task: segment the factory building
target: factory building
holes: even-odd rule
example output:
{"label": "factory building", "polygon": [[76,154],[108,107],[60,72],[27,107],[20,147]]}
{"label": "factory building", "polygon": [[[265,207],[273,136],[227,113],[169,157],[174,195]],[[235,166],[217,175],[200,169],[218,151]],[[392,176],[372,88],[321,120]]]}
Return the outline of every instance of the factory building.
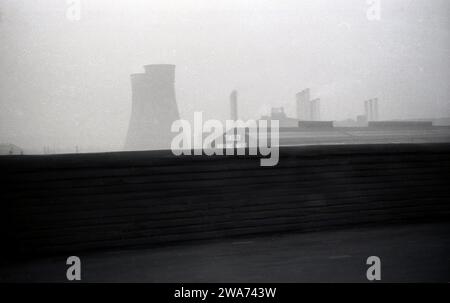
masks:
{"label": "factory building", "polygon": [[279,122],[279,127],[297,127],[298,125],[298,119],[291,118],[287,116],[285,112],[283,107],[273,107],[275,108],[271,108],[271,110],[270,115],[261,117],[261,120],[265,120],[269,121],[274,120],[278,120]]}

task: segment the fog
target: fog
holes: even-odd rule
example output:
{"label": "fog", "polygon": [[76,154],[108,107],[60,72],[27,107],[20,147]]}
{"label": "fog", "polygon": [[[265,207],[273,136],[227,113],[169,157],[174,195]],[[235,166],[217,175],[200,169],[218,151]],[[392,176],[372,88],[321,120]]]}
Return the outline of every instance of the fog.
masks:
{"label": "fog", "polygon": [[370,20],[366,14],[369,7],[365,0],[312,0],[308,1],[246,0],[201,1],[133,0],[124,1],[96,0],[82,1],[80,20],[75,22],[66,16],[68,5],[65,0],[0,0],[0,143],[13,143],[31,152],[41,152],[45,145],[56,151],[74,151],[76,145],[82,151],[120,150],[125,141],[131,109],[130,74],[143,71],[142,66],[146,64],[168,63],[176,65],[176,92],[181,118],[192,119],[194,111],[203,111],[206,117],[225,120],[229,117],[229,95],[233,89],[239,90],[239,118],[257,119],[273,106],[284,106],[289,115],[295,117],[295,93],[309,87],[313,96],[322,99],[322,120],[338,120],[353,118],[363,112],[363,100],[378,97],[381,119],[435,118],[450,116],[450,2],[446,0],[381,0],[380,20]]}

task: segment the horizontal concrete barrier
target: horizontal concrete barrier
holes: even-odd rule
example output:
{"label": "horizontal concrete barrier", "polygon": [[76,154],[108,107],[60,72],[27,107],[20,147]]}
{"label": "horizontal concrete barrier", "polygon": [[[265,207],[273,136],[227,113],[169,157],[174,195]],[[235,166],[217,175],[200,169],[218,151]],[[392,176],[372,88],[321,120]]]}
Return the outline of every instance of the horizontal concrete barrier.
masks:
{"label": "horizontal concrete barrier", "polygon": [[280,232],[322,230],[353,226],[402,222],[450,220],[449,186],[450,168],[450,144],[391,144],[386,145],[312,146],[281,148],[279,165],[273,167],[260,167],[259,157],[241,156],[173,156],[170,151],[133,152],[40,156],[0,156],[0,167],[3,177],[1,224],[1,235],[4,248],[1,254],[11,256],[35,256],[47,254],[73,253],[89,250],[169,243]]}

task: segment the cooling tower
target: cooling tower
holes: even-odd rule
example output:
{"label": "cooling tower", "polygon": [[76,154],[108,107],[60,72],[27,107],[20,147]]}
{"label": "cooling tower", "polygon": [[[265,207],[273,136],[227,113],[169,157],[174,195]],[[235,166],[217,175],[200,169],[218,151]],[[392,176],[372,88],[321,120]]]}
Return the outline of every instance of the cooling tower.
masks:
{"label": "cooling tower", "polygon": [[144,66],[145,73],[131,74],[132,94],[132,110],[125,148],[127,150],[169,149],[173,134],[170,129],[173,122],[179,119],[179,114],[176,102],[175,89],[175,65],[163,64]]}

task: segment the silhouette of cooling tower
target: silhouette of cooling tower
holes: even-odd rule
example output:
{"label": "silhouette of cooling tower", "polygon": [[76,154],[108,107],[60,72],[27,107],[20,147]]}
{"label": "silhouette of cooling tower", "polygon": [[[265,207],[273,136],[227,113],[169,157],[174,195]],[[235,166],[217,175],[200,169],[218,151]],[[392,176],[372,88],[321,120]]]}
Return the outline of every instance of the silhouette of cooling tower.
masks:
{"label": "silhouette of cooling tower", "polygon": [[173,134],[170,129],[173,122],[179,119],[179,113],[176,101],[175,90],[175,65],[161,64],[144,66],[145,73],[131,74],[132,94],[132,110],[126,142],[125,149],[130,150],[161,149],[169,149]]}

